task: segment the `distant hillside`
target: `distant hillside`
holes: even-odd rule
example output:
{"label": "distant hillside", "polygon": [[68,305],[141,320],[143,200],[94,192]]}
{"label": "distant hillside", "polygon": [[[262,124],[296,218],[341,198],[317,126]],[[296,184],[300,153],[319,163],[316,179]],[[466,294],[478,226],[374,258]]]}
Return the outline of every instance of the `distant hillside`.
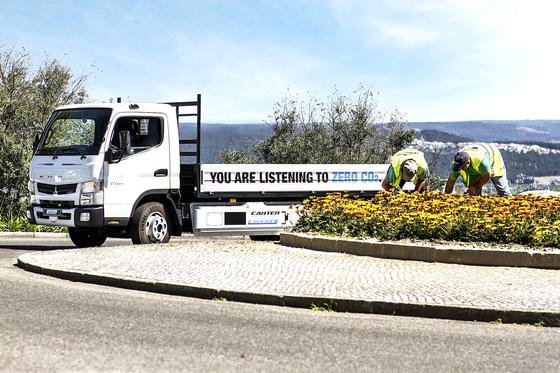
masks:
{"label": "distant hillside", "polygon": [[[201,127],[201,157],[203,163],[217,163],[220,153],[226,149],[232,147],[239,149],[255,144],[260,140],[265,138],[271,135],[271,130],[269,126],[264,124],[203,124]],[[181,126],[181,136],[185,136],[190,133],[194,133],[194,126]]]}
{"label": "distant hillside", "polygon": [[449,133],[455,135],[474,139],[476,141],[504,141],[511,142],[526,141],[533,142],[560,142],[560,120],[520,120],[516,121],[473,121],[451,122],[414,122],[408,123],[409,127],[419,130],[436,130]]}
{"label": "distant hillside", "polygon": [[439,130],[427,129],[416,131],[415,136],[416,139],[421,139],[427,141],[450,142],[456,143],[463,142],[470,142],[474,141],[470,138],[459,136],[446,132],[444,132]]}
{"label": "distant hillside", "polygon": [[[484,141],[500,143],[499,147],[502,151],[510,179],[514,179],[517,174],[524,174],[532,176],[560,175],[560,142],[555,142],[560,136],[560,121],[506,121],[492,122],[478,122],[426,123],[413,123],[409,125],[418,129],[414,146],[424,151],[429,162],[432,161],[432,172],[443,177],[448,174],[453,154],[466,143],[474,141]],[[250,146],[271,135],[271,128],[265,124],[203,124],[202,129],[202,162],[207,163],[214,163],[219,162],[219,154],[228,147],[242,148]],[[182,134],[188,133],[191,129],[182,128]],[[437,127],[420,129],[418,127]],[[455,132],[446,132],[444,129]]]}
{"label": "distant hillside", "polygon": [[[548,143],[530,144],[532,143],[492,142],[496,143],[501,152],[505,162],[508,174],[508,178],[512,180],[519,174],[523,174],[531,176],[548,176],[560,174],[560,148],[557,143]],[[431,172],[436,175],[445,176],[449,173],[453,154],[469,142],[449,142],[431,141],[424,138],[415,140],[412,146],[423,151],[430,166]]]}

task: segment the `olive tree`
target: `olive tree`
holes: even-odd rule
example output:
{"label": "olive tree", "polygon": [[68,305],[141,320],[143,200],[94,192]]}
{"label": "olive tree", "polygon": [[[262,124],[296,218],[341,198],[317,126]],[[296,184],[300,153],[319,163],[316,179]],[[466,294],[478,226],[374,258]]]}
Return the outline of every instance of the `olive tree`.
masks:
{"label": "olive tree", "polygon": [[26,52],[0,46],[0,207],[0,217],[12,217],[22,215],[27,193],[28,165],[32,154],[32,144],[36,133],[43,128],[52,110],[59,105],[84,102],[87,97],[85,85],[88,75],[84,74],[76,76],[71,72],[69,67],[54,59],[45,60],[38,68],[33,68],[29,56]]}
{"label": "olive tree", "polygon": [[275,104],[273,112],[266,123],[271,127],[272,134],[248,149],[229,148],[220,155],[222,161],[228,163],[329,163],[386,163],[391,155],[411,143],[414,136],[414,130],[406,127],[400,112],[384,113],[378,107],[377,94],[373,89],[360,85],[351,95],[347,96],[336,90],[325,101],[314,98],[301,100],[288,94]]}

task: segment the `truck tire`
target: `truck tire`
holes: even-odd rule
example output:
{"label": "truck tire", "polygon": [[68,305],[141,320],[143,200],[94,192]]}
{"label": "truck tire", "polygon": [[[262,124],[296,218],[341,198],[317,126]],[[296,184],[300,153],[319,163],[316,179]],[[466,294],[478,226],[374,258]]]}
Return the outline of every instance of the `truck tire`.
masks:
{"label": "truck tire", "polygon": [[69,227],[68,230],[70,238],[76,247],[80,248],[87,247],[95,247],[100,246],[106,241],[107,235],[103,230],[84,229]]}
{"label": "truck tire", "polygon": [[167,243],[170,239],[170,234],[171,228],[169,225],[169,220],[164,207],[161,203],[153,202],[149,202],[138,207],[135,211],[132,217],[130,229],[130,234],[133,244]]}

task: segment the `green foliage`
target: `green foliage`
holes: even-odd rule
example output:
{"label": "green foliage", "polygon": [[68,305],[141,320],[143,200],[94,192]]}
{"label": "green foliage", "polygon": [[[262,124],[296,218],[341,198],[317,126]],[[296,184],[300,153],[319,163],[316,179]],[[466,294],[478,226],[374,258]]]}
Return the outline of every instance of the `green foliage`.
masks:
{"label": "green foliage", "polygon": [[315,311],[316,312],[335,312],[335,309],[337,305],[336,301],[330,300],[326,302],[321,305],[315,305],[313,302],[311,305],[311,310]]}
{"label": "green foliage", "polygon": [[58,60],[47,60],[37,69],[33,71],[28,54],[24,51],[19,52],[12,48],[6,48],[0,45],[0,135],[0,182],[0,217],[10,221],[15,218],[24,216],[24,209],[27,202],[23,197],[27,195],[28,168],[32,152],[33,140],[37,132],[42,129],[53,109],[57,106],[67,104],[84,102],[87,96],[84,86],[88,75],[74,76],[68,67],[63,65]]}
{"label": "green foliage", "polygon": [[14,217],[14,218],[3,220],[5,221],[0,221],[0,231],[10,231],[8,232],[17,231],[26,231],[27,221],[24,217]]}
{"label": "green foliage", "polygon": [[67,229],[65,227],[53,226],[46,226],[30,224],[25,217],[21,216],[15,216],[17,217],[5,218],[0,218],[0,232],[50,232],[59,233],[66,232]]}
{"label": "green foliage", "polygon": [[220,154],[219,158],[221,163],[232,164],[248,164],[259,163],[254,154],[250,152],[251,151],[246,149],[245,151],[234,148],[228,148]]}
{"label": "green foliage", "polygon": [[221,159],[232,163],[251,162],[282,164],[291,163],[386,163],[391,155],[412,142],[414,135],[414,129],[406,128],[400,114],[396,112],[387,115],[379,111],[375,92],[371,89],[361,85],[349,96],[344,96],[336,90],[326,101],[310,98],[306,102],[288,95],[277,102],[268,123],[272,131],[272,135],[257,143],[251,148],[243,150],[228,150],[222,154]]}

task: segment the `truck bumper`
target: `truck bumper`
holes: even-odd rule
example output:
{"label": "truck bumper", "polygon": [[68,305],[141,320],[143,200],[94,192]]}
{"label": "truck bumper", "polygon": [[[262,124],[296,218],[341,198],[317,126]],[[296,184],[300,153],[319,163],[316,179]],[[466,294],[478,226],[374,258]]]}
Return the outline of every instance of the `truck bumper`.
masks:
{"label": "truck bumper", "polygon": [[47,208],[36,205],[31,205],[27,207],[27,218],[30,223],[34,224],[56,226],[76,227],[83,228],[98,228],[103,227],[104,217],[104,210],[102,206],[82,207],[77,207],[69,209],[59,208]]}

